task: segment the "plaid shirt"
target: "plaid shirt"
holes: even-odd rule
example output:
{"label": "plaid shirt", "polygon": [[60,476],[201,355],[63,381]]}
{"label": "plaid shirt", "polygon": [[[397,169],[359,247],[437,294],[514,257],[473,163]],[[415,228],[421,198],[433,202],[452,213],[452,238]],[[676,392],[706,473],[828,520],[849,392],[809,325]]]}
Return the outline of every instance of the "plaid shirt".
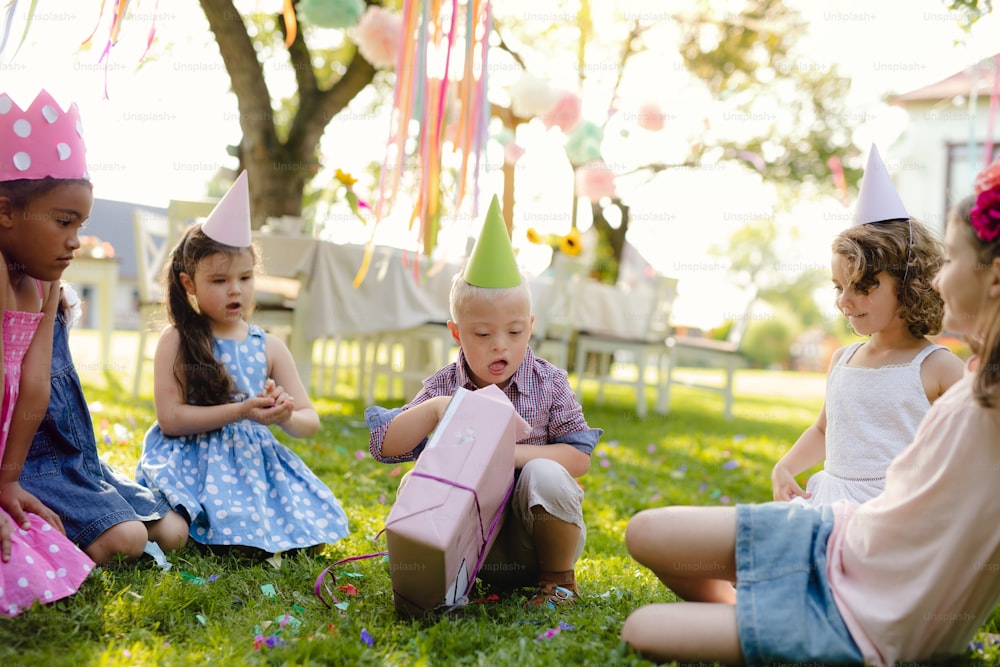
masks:
{"label": "plaid shirt", "polygon": [[[503,390],[519,414],[532,427],[531,434],[518,444],[542,445],[564,443],[590,455],[604,431],[590,428],[585,421],[581,407],[569,385],[566,371],[534,355],[529,347],[522,363]],[[457,361],[446,366],[424,381],[424,387],[413,400],[401,408],[389,409],[373,406],[366,409],[366,422],[370,430],[369,450],[374,459],[384,463],[394,463],[416,460],[426,444],[427,438],[411,451],[398,457],[382,457],[383,439],[392,419],[401,412],[434,397],[454,394],[458,386],[473,391],[478,389],[469,376],[463,351],[459,350]]]}

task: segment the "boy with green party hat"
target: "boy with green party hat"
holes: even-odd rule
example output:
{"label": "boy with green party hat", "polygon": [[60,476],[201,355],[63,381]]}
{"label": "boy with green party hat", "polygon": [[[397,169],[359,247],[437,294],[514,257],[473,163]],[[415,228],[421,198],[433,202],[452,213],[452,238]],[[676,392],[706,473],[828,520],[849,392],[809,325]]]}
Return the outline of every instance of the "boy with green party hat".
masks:
{"label": "boy with green party hat", "polygon": [[589,427],[567,380],[567,372],[534,355],[528,346],[533,320],[530,289],[520,273],[498,200],[494,195],[481,232],[463,271],[454,277],[450,298],[451,320],[447,323],[459,348],[458,359],[425,380],[423,389],[405,407],[392,409],[373,406],[366,409],[366,421],[370,429],[370,453],[382,463],[413,461],[420,455],[458,387],[475,390],[492,384],[501,389],[532,429],[529,436],[515,445],[515,485],[502,529],[478,574],[485,582],[501,586],[536,586],[526,605],[536,608],[574,604],[578,591],[573,568],[585,545],[586,531],[582,510],[583,492],[575,479],[588,471],[592,453],[603,431]]}

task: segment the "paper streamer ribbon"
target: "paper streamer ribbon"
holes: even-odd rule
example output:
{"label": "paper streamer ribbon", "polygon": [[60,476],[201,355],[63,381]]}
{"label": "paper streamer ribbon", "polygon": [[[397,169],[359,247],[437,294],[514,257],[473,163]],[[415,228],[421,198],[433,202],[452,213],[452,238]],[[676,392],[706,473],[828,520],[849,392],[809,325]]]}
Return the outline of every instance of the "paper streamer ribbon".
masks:
{"label": "paper streamer ribbon", "polygon": [[[488,42],[492,20],[489,0],[469,0],[462,4],[457,0],[403,0],[401,42],[397,57],[396,80],[388,140],[379,179],[378,198],[374,206],[375,226],[389,214],[399,192],[403,172],[412,156],[406,154],[411,125],[418,127],[415,156],[418,187],[408,227],[417,231],[423,254],[430,255],[436,245],[444,208],[441,189],[442,160],[447,139],[461,155],[455,198],[447,208],[456,212],[467,198],[470,190],[475,193],[473,215],[478,213],[475,203],[479,193],[480,156],[485,148],[489,111],[486,95]],[[353,281],[355,286],[360,285],[367,275],[374,247],[375,230],[373,226],[362,264]],[[420,262],[412,259],[413,276],[420,278]]]}

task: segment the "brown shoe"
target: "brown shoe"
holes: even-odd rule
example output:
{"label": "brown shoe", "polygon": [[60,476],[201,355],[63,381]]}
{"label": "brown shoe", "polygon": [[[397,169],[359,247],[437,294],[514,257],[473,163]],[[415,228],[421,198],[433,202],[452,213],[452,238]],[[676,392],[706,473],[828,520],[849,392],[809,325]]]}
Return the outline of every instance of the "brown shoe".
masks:
{"label": "brown shoe", "polygon": [[544,608],[555,609],[561,606],[570,606],[576,604],[579,593],[573,570],[562,572],[545,572],[541,574],[534,593],[525,603],[526,607],[535,609]]}

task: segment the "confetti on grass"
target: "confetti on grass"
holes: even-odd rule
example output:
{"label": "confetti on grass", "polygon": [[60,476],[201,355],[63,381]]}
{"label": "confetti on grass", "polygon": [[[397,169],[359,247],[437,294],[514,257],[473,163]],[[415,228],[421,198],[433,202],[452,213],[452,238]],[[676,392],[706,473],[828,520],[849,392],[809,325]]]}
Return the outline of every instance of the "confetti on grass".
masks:
{"label": "confetti on grass", "polygon": [[540,634],[537,638],[539,640],[550,639],[561,632],[573,630],[575,626],[566,623],[560,620],[559,627],[551,628]]}
{"label": "confetti on grass", "polygon": [[731,470],[739,467],[738,461],[734,460],[728,460],[723,464],[722,468],[725,470]]}
{"label": "confetti on grass", "polygon": [[366,645],[370,647],[374,645],[374,641],[368,630],[365,628],[361,630],[360,637],[361,641]]}
{"label": "confetti on grass", "polygon": [[266,636],[259,634],[254,637],[253,644],[254,650],[259,650],[264,647],[272,648],[285,645],[287,643],[283,638],[278,635],[270,635]]}

